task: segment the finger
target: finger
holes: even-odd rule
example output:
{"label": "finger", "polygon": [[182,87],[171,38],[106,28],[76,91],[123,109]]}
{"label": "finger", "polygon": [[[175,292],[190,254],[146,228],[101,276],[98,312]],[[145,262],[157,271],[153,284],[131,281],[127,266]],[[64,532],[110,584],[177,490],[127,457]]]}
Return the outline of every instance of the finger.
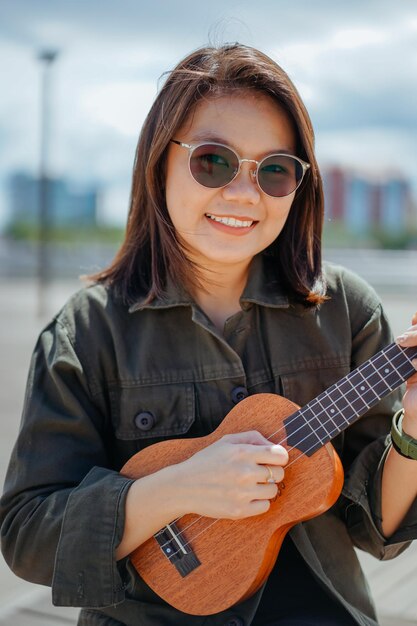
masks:
{"label": "finger", "polygon": [[225,435],[222,439],[231,443],[237,443],[253,445],[267,445],[271,446],[271,442],[258,431],[252,430],[254,431],[247,431],[239,433],[236,433]]}
{"label": "finger", "polygon": [[412,327],[397,337],[396,340],[397,344],[403,347],[411,347],[417,345],[417,327]]}
{"label": "finger", "polygon": [[249,505],[246,516],[247,517],[259,515],[267,512],[270,508],[271,504],[271,500],[267,499],[263,500],[253,500]]}
{"label": "finger", "polygon": [[267,446],[259,446],[251,451],[253,456],[256,463],[264,465],[276,466],[287,465],[289,458],[287,450],[282,446],[278,444],[269,445]]}
{"label": "finger", "polygon": [[255,489],[253,493],[253,500],[265,500],[263,499],[272,500],[277,496],[278,492],[278,485],[274,483],[270,483],[266,484],[258,484]]}
{"label": "finger", "polygon": [[282,481],[284,477],[284,470],[282,466],[264,465],[258,465],[255,477],[258,484],[272,484],[277,483]]}
{"label": "finger", "polygon": [[264,445],[240,444],[235,446],[232,450],[235,457],[250,463],[251,462],[259,464],[284,465],[288,462],[288,453],[284,447],[278,444],[272,444],[269,441],[268,445]]}
{"label": "finger", "polygon": [[412,319],[412,323],[413,325],[417,324],[417,311],[416,311],[413,316]]}

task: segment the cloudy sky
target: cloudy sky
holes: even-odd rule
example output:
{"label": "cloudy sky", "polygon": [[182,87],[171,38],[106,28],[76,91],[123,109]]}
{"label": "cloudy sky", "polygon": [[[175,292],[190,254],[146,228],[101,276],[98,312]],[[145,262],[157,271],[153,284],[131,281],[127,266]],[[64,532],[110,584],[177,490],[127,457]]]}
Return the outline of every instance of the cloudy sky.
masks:
{"label": "cloudy sky", "polygon": [[159,77],[189,51],[208,42],[237,41],[260,48],[280,63],[295,82],[308,107],[315,127],[319,162],[351,165],[369,170],[395,169],[410,179],[416,193],[417,187],[417,1],[353,0],[349,2],[334,0],[263,0],[261,4],[250,0],[148,0],[0,0],[0,72],[1,80],[0,119],[0,225],[7,217],[6,179],[10,172],[18,169],[36,173],[39,163],[41,63],[36,59],[39,51],[46,49],[60,50],[53,68],[50,159],[50,172],[81,182],[99,184],[103,195],[102,217],[123,224],[127,210],[132,162],[139,129],[157,90]]}

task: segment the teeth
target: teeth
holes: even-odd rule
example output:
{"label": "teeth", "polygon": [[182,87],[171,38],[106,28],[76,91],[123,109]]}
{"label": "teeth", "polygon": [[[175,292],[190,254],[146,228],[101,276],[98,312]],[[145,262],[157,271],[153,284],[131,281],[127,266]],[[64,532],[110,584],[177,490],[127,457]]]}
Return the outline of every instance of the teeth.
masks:
{"label": "teeth", "polygon": [[219,222],[228,226],[239,228],[244,227],[250,227],[253,223],[253,221],[244,221],[229,217],[218,217],[211,214],[206,214],[206,216],[214,221]]}

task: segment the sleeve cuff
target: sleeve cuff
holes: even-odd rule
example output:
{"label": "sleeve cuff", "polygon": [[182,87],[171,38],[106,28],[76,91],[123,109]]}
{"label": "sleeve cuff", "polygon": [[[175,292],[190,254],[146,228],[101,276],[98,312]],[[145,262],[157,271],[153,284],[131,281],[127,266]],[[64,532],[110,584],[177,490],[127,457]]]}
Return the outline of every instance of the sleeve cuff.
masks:
{"label": "sleeve cuff", "polygon": [[125,500],[129,486],[134,482],[111,470],[94,467],[73,491],[68,499],[56,555],[52,588],[52,600],[55,605],[87,607],[103,607],[120,603],[125,599],[125,588],[114,555],[115,549],[120,542],[123,533],[124,525]]}
{"label": "sleeve cuff", "polygon": [[[382,535],[382,509],[381,505],[382,477],[385,460],[390,448],[391,443],[391,435],[388,435],[385,441],[386,448],[383,454],[373,477],[371,495],[371,508],[377,526]],[[385,539],[386,545],[388,546],[404,542],[409,542],[417,538],[417,499],[411,507],[405,517],[400,526],[390,537]]]}
{"label": "sleeve cuff", "polygon": [[414,525],[410,527],[402,525],[400,529],[388,539],[382,534],[381,517],[381,488],[382,472],[386,455],[389,449],[387,438],[374,441],[367,449],[366,454],[361,454],[354,464],[353,471],[348,473],[342,493],[349,502],[345,506],[345,519],[350,534],[356,546],[381,560],[388,560],[395,557],[407,548],[410,541],[417,536],[417,507],[414,513]]}

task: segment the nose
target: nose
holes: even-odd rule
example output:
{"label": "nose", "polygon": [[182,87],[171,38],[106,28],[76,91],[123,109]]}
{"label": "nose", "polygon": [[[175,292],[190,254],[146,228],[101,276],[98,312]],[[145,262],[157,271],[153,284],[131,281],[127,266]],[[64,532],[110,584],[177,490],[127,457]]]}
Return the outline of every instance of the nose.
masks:
{"label": "nose", "polygon": [[255,204],[261,199],[260,190],[257,184],[256,175],[256,166],[254,167],[251,161],[242,164],[240,170],[234,180],[222,189],[224,199],[228,201],[236,201]]}

